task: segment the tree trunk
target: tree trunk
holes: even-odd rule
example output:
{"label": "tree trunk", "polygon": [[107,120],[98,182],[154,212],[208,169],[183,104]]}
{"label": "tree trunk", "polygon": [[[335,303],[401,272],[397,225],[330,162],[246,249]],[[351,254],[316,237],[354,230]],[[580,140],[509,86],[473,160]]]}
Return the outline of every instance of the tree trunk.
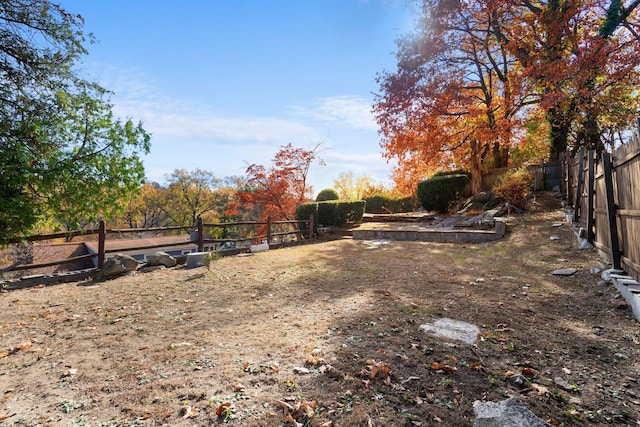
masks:
{"label": "tree trunk", "polygon": [[571,122],[565,113],[563,113],[557,108],[551,108],[546,112],[547,119],[550,125],[550,139],[551,143],[549,155],[549,160],[554,161],[560,159],[560,154],[567,151],[568,138]]}
{"label": "tree trunk", "polygon": [[481,144],[474,140],[471,144],[471,189],[473,194],[479,194],[482,190],[482,161]]}

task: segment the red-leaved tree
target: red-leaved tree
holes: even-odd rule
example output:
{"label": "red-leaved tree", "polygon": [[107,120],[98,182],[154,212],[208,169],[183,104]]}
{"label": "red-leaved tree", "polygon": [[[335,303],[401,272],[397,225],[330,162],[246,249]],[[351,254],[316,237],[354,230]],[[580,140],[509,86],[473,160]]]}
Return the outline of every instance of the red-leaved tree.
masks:
{"label": "red-leaved tree", "polygon": [[269,168],[259,164],[250,164],[246,170],[248,187],[239,193],[239,199],[245,204],[249,203],[257,206],[262,220],[270,216],[274,220],[290,220],[294,218],[296,206],[311,200],[313,192],[312,186],[306,182],[311,165],[315,162],[323,164],[322,160],[318,157],[320,145],[316,145],[312,150],[306,150],[289,144],[282,147],[275,155]]}

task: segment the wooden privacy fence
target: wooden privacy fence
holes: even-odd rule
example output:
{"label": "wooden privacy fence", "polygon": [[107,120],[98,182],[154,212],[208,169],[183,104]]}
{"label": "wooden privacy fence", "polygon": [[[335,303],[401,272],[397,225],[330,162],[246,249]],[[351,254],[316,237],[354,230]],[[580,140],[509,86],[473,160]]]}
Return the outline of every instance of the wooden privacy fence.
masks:
{"label": "wooden privacy fence", "polygon": [[582,150],[574,157],[566,157],[563,163],[563,190],[569,204],[573,209],[573,221],[581,226],[583,235],[614,268],[624,270],[636,280],[640,280],[640,138],[635,134],[632,140],[609,153],[605,152],[598,155],[592,150]]}
{"label": "wooden privacy fence", "polygon": [[[207,243],[248,242],[259,242],[266,241],[269,245],[276,239],[283,241],[286,236],[294,236],[298,239],[302,239],[301,224],[308,224],[304,229],[313,230],[313,216],[308,220],[272,221],[270,217],[265,222],[255,221],[220,223],[204,223],[200,217],[195,226],[182,226],[128,229],[107,229],[104,221],[100,221],[98,229],[63,232],[43,235],[35,235],[20,239],[16,239],[11,243],[34,242],[61,239],[69,239],[80,236],[98,235],[98,252],[94,253],[35,264],[25,264],[14,267],[10,271],[29,270],[77,262],[97,258],[97,266],[101,268],[108,253],[122,252],[124,249],[106,249],[107,235],[112,234],[122,235],[127,234],[160,233],[190,231],[195,230],[195,236],[192,232],[188,241],[177,235],[175,241],[165,242],[158,244],[137,245],[127,246],[126,252],[141,251],[149,249],[168,248],[191,244],[197,246],[197,250],[201,252]],[[254,232],[240,237],[216,239],[207,237],[207,229],[223,228],[227,229],[238,226],[249,227]],[[293,227],[288,231],[274,231],[274,228],[280,230],[284,227]],[[313,233],[309,233],[308,238],[313,237]]]}

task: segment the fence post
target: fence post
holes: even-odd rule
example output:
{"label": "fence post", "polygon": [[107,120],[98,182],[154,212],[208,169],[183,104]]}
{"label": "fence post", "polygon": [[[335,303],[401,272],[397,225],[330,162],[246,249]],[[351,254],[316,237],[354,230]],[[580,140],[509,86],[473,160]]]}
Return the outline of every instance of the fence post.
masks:
{"label": "fence post", "polygon": [[602,159],[606,196],[608,219],[610,242],[611,256],[611,260],[613,268],[619,270],[621,269],[621,256],[617,228],[617,207],[615,204],[612,174],[612,166],[610,153],[604,152],[602,155]]}
{"label": "fence post", "polygon": [[567,151],[560,153],[560,167],[561,185],[560,183],[561,200],[566,200],[567,198],[568,190],[567,186],[568,184],[568,180],[566,175],[567,171]]}
{"label": "fence post", "polygon": [[198,252],[203,252],[204,250],[204,239],[203,222],[202,217],[198,217],[197,220],[197,240]]}
{"label": "fence post", "polygon": [[312,214],[310,215],[309,224],[309,228],[308,233],[309,233],[308,237],[309,239],[313,238],[314,235],[313,231],[314,227],[314,215]]}
{"label": "fence post", "polygon": [[587,240],[589,243],[593,243],[595,238],[594,232],[595,222],[595,169],[594,164],[595,150],[588,150],[588,167],[587,200]]}
{"label": "fence post", "polygon": [[100,219],[99,225],[98,248],[98,268],[102,268],[104,264],[105,260],[105,253],[106,229],[106,225],[104,221]]}
{"label": "fence post", "polygon": [[582,198],[583,180],[584,158],[584,147],[579,152],[578,175],[577,179],[575,196],[574,205],[574,210],[573,221],[578,223],[581,213],[581,206]]}
{"label": "fence post", "polygon": [[266,232],[267,240],[267,244],[271,244],[272,236],[272,218],[270,214],[267,218],[267,228]]}

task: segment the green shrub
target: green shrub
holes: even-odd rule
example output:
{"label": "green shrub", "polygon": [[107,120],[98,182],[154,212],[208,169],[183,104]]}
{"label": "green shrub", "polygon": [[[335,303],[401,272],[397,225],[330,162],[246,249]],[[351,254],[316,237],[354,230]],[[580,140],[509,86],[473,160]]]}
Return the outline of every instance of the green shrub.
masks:
{"label": "green shrub", "polygon": [[335,200],[339,200],[339,195],[337,191],[331,188],[327,188],[320,191],[316,198],[316,202]]}
{"label": "green shrub", "polygon": [[[313,234],[317,231],[318,205],[319,204],[315,202],[311,202],[298,205],[295,213],[296,219],[301,221],[308,220],[313,214],[314,220],[314,225]],[[308,223],[300,223],[300,231],[303,235],[307,236],[309,234],[309,230]]]}
{"label": "green shrub", "polygon": [[529,171],[525,167],[508,171],[498,179],[498,184],[494,186],[493,190],[497,197],[517,208],[523,210],[526,208],[526,204],[530,195],[533,178]]}
{"label": "green shrub", "polygon": [[448,174],[434,177],[419,183],[417,187],[417,197],[421,205],[428,211],[435,211],[443,213],[448,211],[451,205],[460,198],[469,179],[469,175],[463,174],[450,175]]}
{"label": "green shrub", "polygon": [[389,213],[391,209],[390,208],[393,199],[389,196],[378,194],[365,198],[366,206],[366,212],[369,213],[379,214],[384,213]]}
{"label": "green shrub", "polygon": [[390,213],[413,212],[418,206],[417,200],[414,196],[399,198],[394,198],[386,195],[378,194],[367,198],[365,198],[366,206],[366,212],[375,214]]}
{"label": "green shrub", "polygon": [[471,178],[471,173],[470,171],[462,170],[453,170],[449,171],[438,171],[431,176],[431,178],[442,176],[459,175],[466,175],[469,181]]}
{"label": "green shrub", "polygon": [[[361,221],[365,210],[365,201],[335,201],[313,202],[299,205],[296,209],[296,218],[299,220],[307,220],[313,213],[314,217],[314,232],[316,232],[318,224],[326,226],[341,226],[349,222],[357,222]],[[301,224],[301,232],[305,235],[308,231],[306,224]]]}

